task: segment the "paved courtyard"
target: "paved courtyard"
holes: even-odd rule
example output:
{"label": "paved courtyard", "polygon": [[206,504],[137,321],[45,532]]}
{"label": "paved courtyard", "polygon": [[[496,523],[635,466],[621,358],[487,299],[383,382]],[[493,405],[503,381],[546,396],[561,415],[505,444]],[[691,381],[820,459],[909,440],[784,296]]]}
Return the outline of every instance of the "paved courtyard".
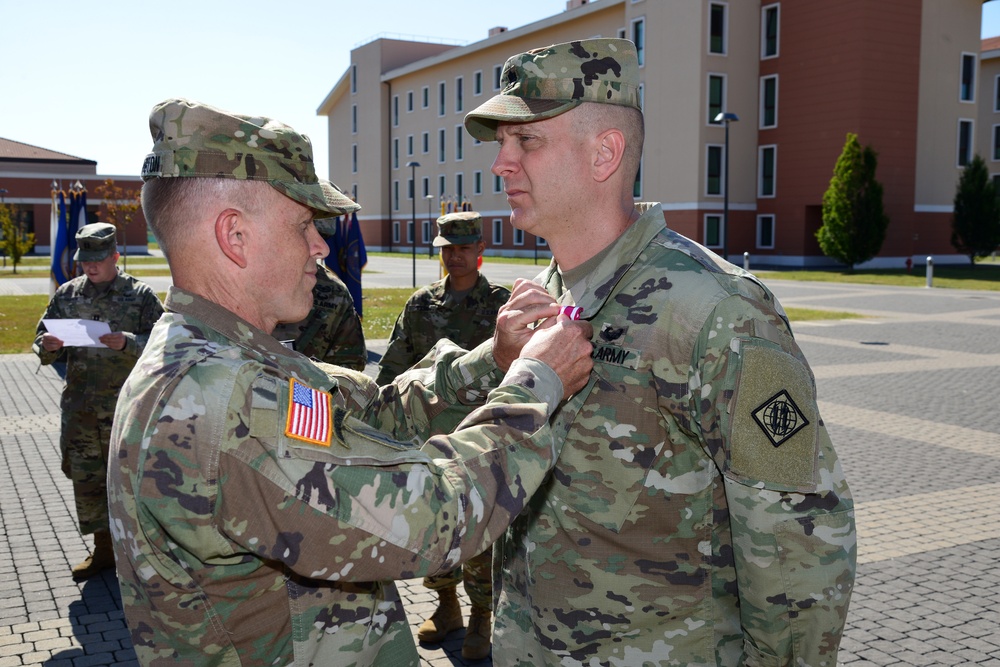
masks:
{"label": "paved courtyard", "polygon": [[[797,324],[794,330],[816,373],[822,410],[857,501],[860,572],[840,656],[848,665],[1000,665],[1000,328],[1000,293],[773,281],[772,286],[784,305],[851,311],[865,318]],[[31,355],[0,355],[0,666],[25,665],[74,666],[135,664],[118,597],[116,581],[110,572],[81,584],[72,581],[68,569],[87,555],[87,545],[77,531],[70,484],[60,473],[58,451],[60,378]],[[414,630],[433,607],[433,597],[416,580],[400,586]],[[462,665],[460,630],[439,648],[420,647],[424,665]],[[370,347],[380,353],[385,341],[370,341]]]}

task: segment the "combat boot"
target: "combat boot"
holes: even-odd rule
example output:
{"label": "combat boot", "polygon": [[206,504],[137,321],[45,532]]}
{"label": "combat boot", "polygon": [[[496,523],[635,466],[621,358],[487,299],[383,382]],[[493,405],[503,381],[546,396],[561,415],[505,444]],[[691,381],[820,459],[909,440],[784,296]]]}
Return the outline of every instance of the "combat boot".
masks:
{"label": "combat boot", "polygon": [[441,642],[448,633],[463,627],[462,611],[457,595],[457,588],[453,586],[438,591],[439,601],[438,607],[429,619],[420,626],[417,636],[419,641],[423,643],[433,644]]}
{"label": "combat boot", "polygon": [[72,575],[75,580],[83,580],[95,575],[107,568],[113,568],[115,564],[112,539],[109,531],[101,530],[94,533],[94,549],[92,554],[81,563],[72,568]]}
{"label": "combat boot", "polygon": [[470,660],[481,660],[490,655],[491,647],[491,609],[479,607],[474,605],[471,610],[469,623],[466,632],[461,653],[463,658]]}

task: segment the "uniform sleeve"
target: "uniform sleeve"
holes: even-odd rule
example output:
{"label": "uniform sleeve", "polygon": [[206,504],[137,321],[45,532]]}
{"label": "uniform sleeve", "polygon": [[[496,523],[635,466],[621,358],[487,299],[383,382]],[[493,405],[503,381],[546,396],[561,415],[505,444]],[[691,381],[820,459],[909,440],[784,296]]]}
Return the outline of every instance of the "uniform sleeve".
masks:
{"label": "uniform sleeve", "polygon": [[288,422],[294,390],[285,379],[238,377],[232,396],[218,471],[219,488],[214,521],[217,530],[240,549],[280,561],[299,575],[336,581],[362,581],[414,577],[448,569],[482,551],[501,534],[542,482],[558,452],[547,419],[561,398],[561,383],[549,367],[531,359],[517,361],[487,404],[470,415],[457,433],[431,438],[419,447],[397,441],[334,407],[331,434],[307,441]]}
{"label": "uniform sleeve", "polygon": [[60,319],[64,317],[62,313],[61,304],[57,294],[51,298],[45,310],[36,327],[36,335],[33,342],[32,347],[33,352],[39,357],[41,364],[46,365],[52,364],[65,354],[65,348],[51,352],[44,350],[41,344],[42,337],[48,331],[42,321],[43,319]]}
{"label": "uniform sleeve", "polygon": [[499,385],[504,376],[492,356],[492,339],[468,352],[447,339],[441,339],[423,358],[388,384],[380,387],[378,395],[366,408],[361,416],[367,422],[401,440],[423,440],[434,434],[452,432],[473,409],[484,404],[490,391]]}
{"label": "uniform sleeve", "polygon": [[723,300],[708,319],[693,354],[692,408],[707,450],[723,472],[731,528],[746,660],[762,665],[835,664],[855,576],[856,540],[852,497],[817,407],[814,377],[782,317],[765,301],[734,295]]}
{"label": "uniform sleeve", "polygon": [[153,327],[164,311],[162,304],[156,294],[150,287],[144,285],[140,290],[141,296],[140,305],[141,311],[138,318],[138,326],[136,331],[130,332],[124,332],[126,336],[126,346],[123,352],[136,358],[140,356],[146,345]]}
{"label": "uniform sleeve", "polygon": [[376,381],[380,386],[387,384],[418,360],[413,358],[415,353],[408,324],[409,300],[398,317],[392,330],[387,348],[380,362],[380,369]]}

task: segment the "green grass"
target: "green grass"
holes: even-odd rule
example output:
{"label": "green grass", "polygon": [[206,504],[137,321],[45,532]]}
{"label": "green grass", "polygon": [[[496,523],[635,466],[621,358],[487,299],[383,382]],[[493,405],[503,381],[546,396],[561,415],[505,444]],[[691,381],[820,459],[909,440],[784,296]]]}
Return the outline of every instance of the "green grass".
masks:
{"label": "green grass", "polygon": [[[0,354],[30,353],[37,323],[48,302],[48,295],[29,295],[25,296],[0,296]],[[366,339],[372,340],[388,338],[398,315],[413,290],[409,288],[374,288],[364,290],[363,302],[365,315],[362,326]],[[797,321],[857,318],[855,314],[838,311],[828,311],[798,308],[787,308],[789,319]],[[162,299],[166,296],[162,293],[158,297]]]}
{"label": "green grass", "polygon": [[[755,271],[751,265],[751,271],[765,281],[770,280],[816,281],[913,287],[924,287],[926,283],[925,267],[916,267],[912,273],[901,270],[857,270],[853,272],[844,271],[793,270],[783,271]],[[1000,291],[1000,263],[980,262],[973,268],[969,266],[935,266],[933,273],[933,287],[937,288]]]}
{"label": "green grass", "polygon": [[[45,295],[0,296],[0,354],[29,352],[37,323],[49,299]],[[824,281],[831,282],[922,287],[926,284],[924,267],[917,267],[912,274],[904,270],[836,271],[791,270],[785,271],[754,271],[763,280]],[[364,305],[365,317],[362,324],[366,339],[388,339],[396,317],[412,292],[411,288],[373,288],[364,290]],[[963,266],[935,267],[933,285],[940,288],[1000,291],[1000,262],[982,261],[974,268]],[[798,308],[786,308],[791,321],[850,319],[861,317],[851,312]],[[129,258],[130,273],[137,276],[170,275],[166,269],[132,269],[132,265],[155,264],[164,262],[161,258],[143,257]],[[502,262],[533,263],[530,258],[491,258],[486,262]],[[28,258],[26,262],[36,262],[40,266],[46,266],[46,258]],[[12,275],[9,261],[8,267],[0,270],[0,277]],[[28,275],[39,275],[34,271]]]}

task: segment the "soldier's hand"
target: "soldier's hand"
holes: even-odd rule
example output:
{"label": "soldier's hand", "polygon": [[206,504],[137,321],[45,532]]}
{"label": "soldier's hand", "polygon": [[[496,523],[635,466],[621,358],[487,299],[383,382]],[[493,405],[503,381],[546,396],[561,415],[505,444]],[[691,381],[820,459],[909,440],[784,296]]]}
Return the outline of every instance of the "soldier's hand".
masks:
{"label": "soldier's hand", "polygon": [[54,335],[49,333],[44,333],[41,340],[41,345],[44,350],[48,352],[53,352],[61,349],[64,345],[62,340]]}
{"label": "soldier's hand", "polygon": [[510,365],[520,354],[523,347],[531,338],[534,332],[530,327],[537,321],[557,315],[559,311],[558,303],[540,286],[530,281],[520,278],[515,281],[510,299],[498,311],[496,328],[493,341],[493,356],[499,368],[506,373]]}
{"label": "soldier's hand", "polygon": [[562,380],[564,391],[563,399],[567,398],[581,389],[586,385],[593,367],[591,338],[593,331],[591,324],[585,321],[572,321],[565,314],[560,314],[555,318],[550,318],[542,323],[522,349],[519,356],[537,359],[551,367]]}
{"label": "soldier's hand", "polygon": [[99,336],[99,341],[111,349],[118,351],[122,350],[126,347],[127,339],[123,332],[113,332]]}

